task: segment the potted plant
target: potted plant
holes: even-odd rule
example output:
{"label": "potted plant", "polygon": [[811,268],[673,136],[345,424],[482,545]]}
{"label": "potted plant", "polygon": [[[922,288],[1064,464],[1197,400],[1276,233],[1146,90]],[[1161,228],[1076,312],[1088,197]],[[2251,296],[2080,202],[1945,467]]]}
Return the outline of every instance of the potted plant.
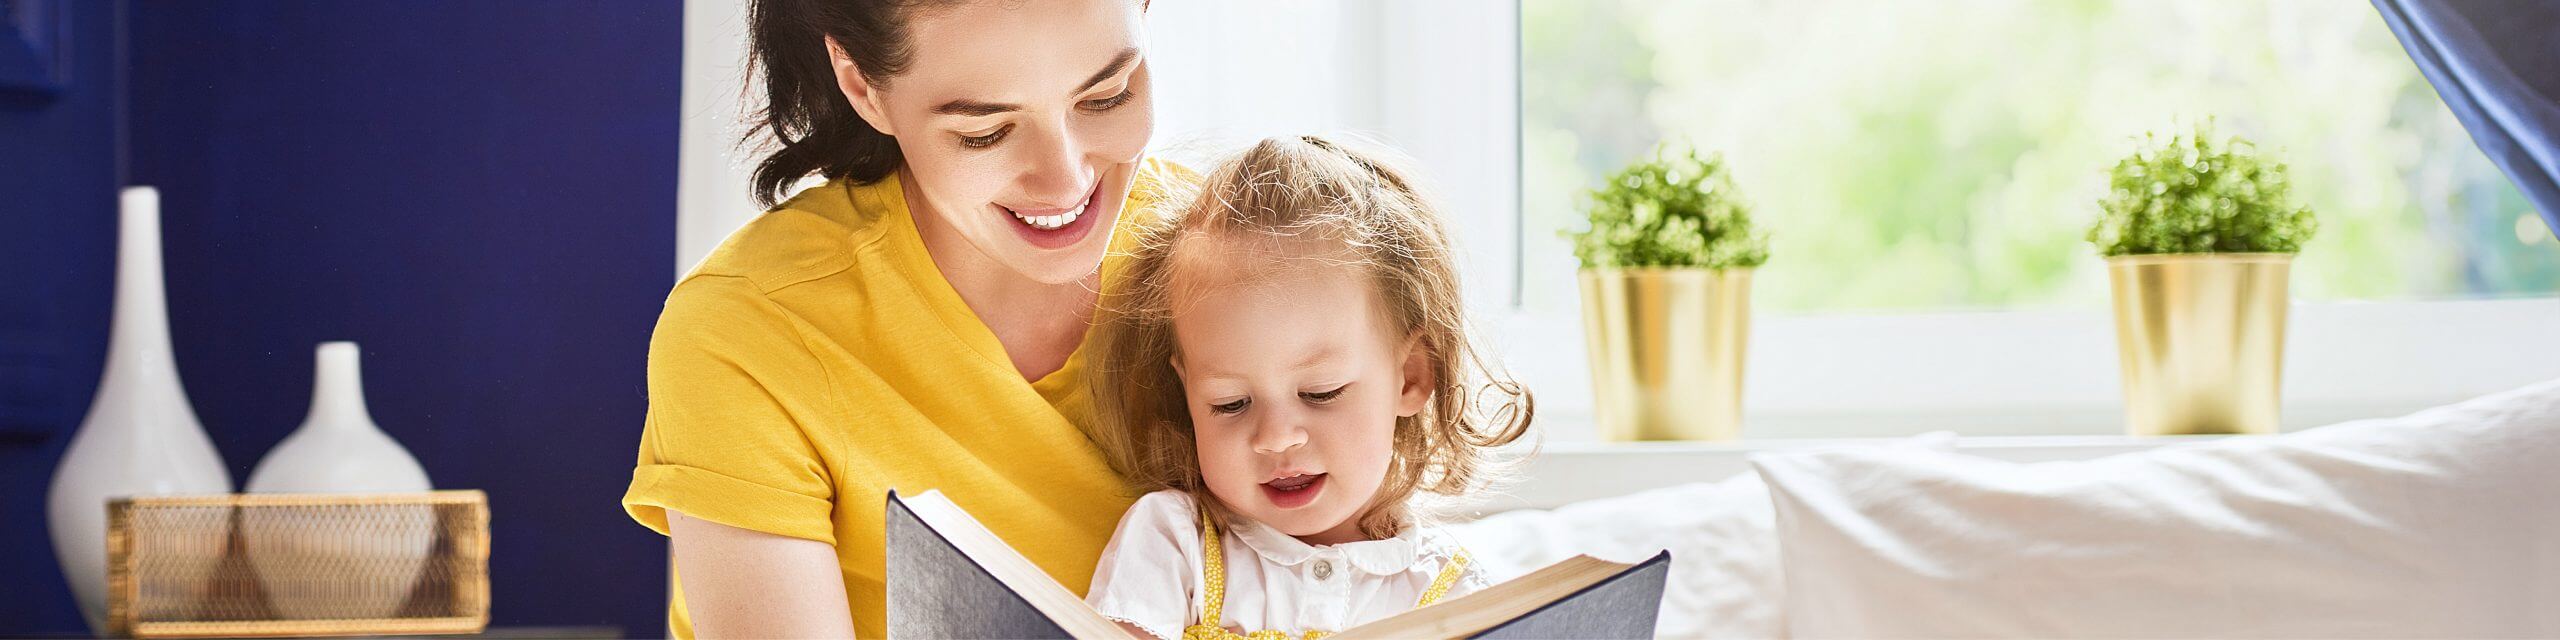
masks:
{"label": "potted plant", "polygon": [[2098,201],[2102,212],[2087,236],[2108,262],[2129,432],[2138,435],[2274,432],[2278,429],[2281,369],[2290,261],[2318,227],[2310,209],[2289,202],[2285,165],[2262,157],[2254,145],[2237,137],[2215,142],[2210,122],[2165,141],[2147,135],[2142,148],[2113,167],[2108,194]]}
{"label": "potted plant", "polygon": [[1567,232],[1579,259],[1588,352],[1594,386],[1596,417],[1601,435],[1612,440],[1731,439],[1739,434],[1743,361],[1748,328],[1750,275],[1768,256],[1766,237],[1754,230],[1749,211],[1721,157],[1701,157],[1691,148],[1674,154],[1664,149],[1615,173],[1588,195],[1587,228]]}

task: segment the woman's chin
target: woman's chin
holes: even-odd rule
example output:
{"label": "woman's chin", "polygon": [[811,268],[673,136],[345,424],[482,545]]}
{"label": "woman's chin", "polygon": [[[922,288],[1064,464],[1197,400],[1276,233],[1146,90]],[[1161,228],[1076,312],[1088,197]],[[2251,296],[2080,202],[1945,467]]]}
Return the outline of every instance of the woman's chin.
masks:
{"label": "woman's chin", "polygon": [[1100,229],[1085,241],[1062,248],[1046,248],[1016,245],[1008,252],[1000,255],[999,261],[1024,278],[1044,284],[1061,285],[1080,282],[1096,273],[1104,257],[1111,231],[1107,229]]}

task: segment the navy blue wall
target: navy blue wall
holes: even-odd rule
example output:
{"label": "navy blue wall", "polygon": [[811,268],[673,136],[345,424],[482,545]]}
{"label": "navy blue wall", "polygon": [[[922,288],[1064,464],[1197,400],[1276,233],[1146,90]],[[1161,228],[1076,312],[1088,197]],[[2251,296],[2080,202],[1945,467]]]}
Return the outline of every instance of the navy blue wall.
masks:
{"label": "navy blue wall", "polygon": [[0,275],[0,388],[0,595],[0,633],[82,629],[79,615],[60,576],[44,523],[44,496],[54,467],[95,390],[103,364],[113,267],[121,90],[117,38],[121,0],[53,2],[66,73],[59,93],[0,90]]}
{"label": "navy blue wall", "polygon": [[[644,350],[673,269],[681,20],[680,0],[324,0],[264,1],[134,0],[129,12],[129,182],[161,187],[173,336],[186,389],[237,481],[298,423],[308,404],[313,345],[331,339],[361,342],[372,415],[422,462],[439,487],[487,490],[493,511],[493,622],[498,625],[615,625],[640,636],[660,633],[664,606],[665,545],[619,512],[644,411]],[[77,628],[51,567],[27,567],[39,547],[4,546],[0,633]],[[37,226],[66,244],[40,262],[78,267],[77,287],[107,286],[111,229]],[[106,315],[101,293],[67,306],[81,358],[58,374],[84,387],[68,418],[75,425],[93,379]],[[11,475],[10,515],[40,512],[41,481],[30,492]],[[112,206],[112,186],[100,183],[77,199]],[[19,605],[20,586],[35,586],[35,605]]]}

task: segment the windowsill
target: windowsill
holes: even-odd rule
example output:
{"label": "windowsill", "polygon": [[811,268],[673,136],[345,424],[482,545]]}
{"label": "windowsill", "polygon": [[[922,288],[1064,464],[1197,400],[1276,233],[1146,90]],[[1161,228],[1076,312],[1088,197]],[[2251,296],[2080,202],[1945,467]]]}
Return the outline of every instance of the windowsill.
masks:
{"label": "windowsill", "polygon": [[[1578,501],[1610,497],[1681,484],[1722,481],[1750,471],[1749,458],[1752,454],[1813,449],[1874,448],[1914,445],[1909,437],[1744,439],[1725,441],[1614,442],[1549,439],[1539,444],[1535,455],[1515,470],[1507,483],[1470,505],[1470,512],[1489,513],[1525,508],[1551,508]],[[2018,463],[2085,460],[2179,444],[2207,442],[2232,436],[2178,436],[2142,437],[2119,434],[1959,436],[1951,442],[1955,452]]]}
{"label": "windowsill", "polygon": [[[1858,315],[1755,314],[1744,368],[1743,437],[1787,440],[1892,437],[1951,430],[1969,436],[2108,436],[2124,432],[2113,321],[2102,308]],[[2357,419],[2391,417],[2558,377],[2560,366],[2526,354],[2560,353],[2560,332],[2550,331],[2548,319],[2560,316],[2560,298],[2379,302],[2303,302],[2292,305],[2283,370],[2283,429],[2292,431]],[[1538,423],[1549,443],[1596,441],[1580,317],[1563,311],[1499,315],[1502,355],[1511,372],[1537,394]]]}

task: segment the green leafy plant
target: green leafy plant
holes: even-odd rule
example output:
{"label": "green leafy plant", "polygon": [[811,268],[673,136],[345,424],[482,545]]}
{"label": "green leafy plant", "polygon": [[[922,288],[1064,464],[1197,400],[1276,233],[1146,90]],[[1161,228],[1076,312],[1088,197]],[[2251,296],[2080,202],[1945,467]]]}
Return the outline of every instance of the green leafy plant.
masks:
{"label": "green leafy plant", "polygon": [[2295,252],[2316,233],[2317,222],[2308,206],[2290,205],[2285,164],[2260,157],[2254,144],[2237,136],[2215,144],[2211,122],[2197,125],[2191,135],[2171,136],[2164,145],[2148,134],[2141,150],[2119,162],[2111,171],[2110,192],[2098,201],[2103,213],[2086,235],[2103,256],[2194,253]]}
{"label": "green leafy plant", "polygon": [[1701,158],[1694,148],[1675,154],[1659,149],[1653,159],[1636,162],[1611,175],[1603,186],[1588,193],[1587,229],[1564,232],[1584,268],[1694,267],[1713,269],[1755,267],[1767,261],[1767,238],[1754,230],[1748,204],[1742,199],[1720,155]]}

